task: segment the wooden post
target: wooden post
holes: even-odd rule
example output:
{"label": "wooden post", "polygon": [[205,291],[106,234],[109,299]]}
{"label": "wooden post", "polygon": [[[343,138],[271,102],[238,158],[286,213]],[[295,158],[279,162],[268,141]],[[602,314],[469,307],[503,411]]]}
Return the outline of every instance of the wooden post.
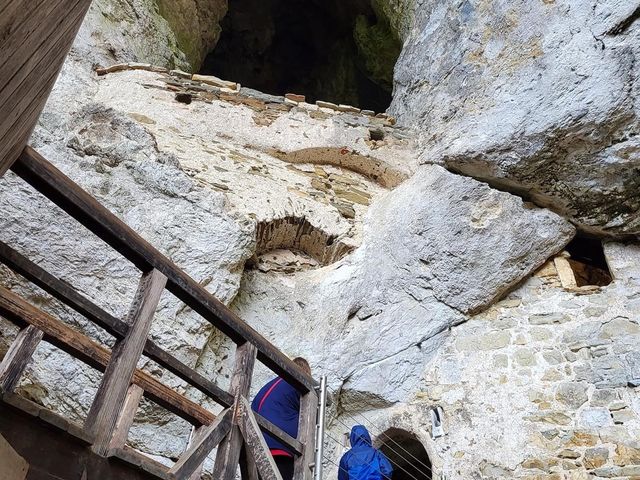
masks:
{"label": "wooden post", "polygon": [[133,423],[138,407],[144,393],[144,390],[140,387],[134,384],[129,387],[126,397],[124,405],[119,418],[116,424],[114,433],[109,446],[109,451],[122,448],[125,446],[130,428]]}
{"label": "wooden post", "polygon": [[0,365],[0,392],[12,392],[19,381],[19,379],[31,360],[32,356],[43,337],[43,332],[33,326],[29,326],[20,331]]}
{"label": "wooden post", "polygon": [[228,409],[221,413],[213,424],[208,427],[199,440],[192,444],[169,471],[170,477],[179,480],[187,480],[191,478],[198,468],[200,468],[208,455],[221,442],[224,437],[228,435],[232,427],[232,411]]}
{"label": "wooden post", "polygon": [[247,449],[246,444],[244,444],[241,453],[240,460],[241,480],[260,480],[258,473],[257,467],[254,460],[252,455]]}
{"label": "wooden post", "polygon": [[318,404],[318,395],[312,390],[302,396],[301,401],[300,420],[298,434],[298,438],[304,445],[303,454],[295,458],[294,469],[294,480],[311,480],[314,475],[309,465],[314,461],[315,449],[315,441],[316,419]]}
{"label": "wooden post", "polygon": [[100,455],[108,455],[110,445],[116,429],[116,423],[120,416],[125,403],[127,392],[131,383],[138,362],[142,353],[155,312],[167,281],[166,277],[156,270],[152,270],[142,276],[136,296],[128,317],[130,328],[127,334],[115,347],[99,388],[85,423],[85,430],[96,439],[92,449]]}
{"label": "wooden post", "polygon": [[[195,444],[201,441],[205,436],[207,432],[207,428],[205,426],[197,427],[193,426],[192,431],[188,445],[187,449],[191,448]],[[193,474],[189,478],[189,480],[200,480],[202,475],[202,471],[204,466],[204,463],[197,467]]]}
{"label": "wooden post", "polygon": [[249,403],[244,397],[240,397],[239,401],[240,419],[239,427],[243,436],[248,456],[253,459],[256,468],[262,480],[282,480],[280,473],[268,447]]}
{"label": "wooden post", "polygon": [[231,393],[235,395],[236,401],[234,407],[234,424],[231,430],[223,442],[219,446],[217,453],[213,476],[217,480],[233,480],[236,474],[239,462],[242,445],[242,435],[238,428],[239,418],[240,398],[248,396],[250,391],[251,381],[257,353],[257,348],[252,344],[248,342],[238,346],[236,351],[234,372],[232,377],[231,386]]}

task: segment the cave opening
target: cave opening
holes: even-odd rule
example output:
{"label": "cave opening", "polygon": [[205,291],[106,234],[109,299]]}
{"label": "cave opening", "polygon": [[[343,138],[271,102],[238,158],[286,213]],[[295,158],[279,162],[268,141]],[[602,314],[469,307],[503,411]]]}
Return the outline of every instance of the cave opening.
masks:
{"label": "cave opening", "polygon": [[428,454],[425,448],[415,435],[404,430],[394,428],[387,431],[379,437],[380,449],[392,463],[393,469],[391,480],[432,480],[432,465]]}
{"label": "cave opening", "polygon": [[393,81],[393,69],[401,50],[401,43],[377,0],[235,0],[229,3],[229,10],[222,23],[222,33],[216,48],[205,58],[200,74],[213,75],[237,82],[246,87],[270,94],[283,95],[290,93],[305,95],[308,103],[318,100],[350,105],[379,112],[385,111],[391,102]]}
{"label": "cave opening", "polygon": [[607,286],[614,280],[609,269],[601,240],[582,236],[577,236],[567,245],[566,250],[569,254],[568,262],[573,272],[577,287],[590,286]]}

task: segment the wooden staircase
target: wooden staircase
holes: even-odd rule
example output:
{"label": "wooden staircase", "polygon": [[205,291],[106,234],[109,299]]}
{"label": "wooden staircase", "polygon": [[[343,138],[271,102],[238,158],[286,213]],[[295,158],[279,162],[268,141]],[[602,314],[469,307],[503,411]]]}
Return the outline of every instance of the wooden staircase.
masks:
{"label": "wooden staircase", "polygon": [[[213,477],[217,480],[233,480],[239,465],[244,480],[281,480],[261,433],[266,430],[295,451],[295,480],[310,480],[314,454],[318,383],[194,280],[26,144],[89,6],[91,0],[0,0],[0,109],[0,177],[9,169],[97,236],[140,270],[139,287],[125,320],[118,319],[81,295],[78,291],[0,241],[0,262],[117,339],[112,351],[26,301],[10,289],[0,287],[0,314],[20,328],[20,332],[0,365],[0,433],[30,465],[27,479],[101,480],[118,479],[163,479],[190,480],[199,478],[204,460],[217,447]],[[165,289],[236,343],[235,365],[230,387],[227,391],[163,350],[147,337],[160,298]],[[84,424],[79,425],[13,393],[40,342],[49,343],[103,373],[102,381]],[[126,446],[126,439],[142,396],[193,424],[194,433],[187,449],[170,469]],[[293,438],[250,409],[248,399],[255,362],[259,361],[297,389],[301,395],[301,412],[298,438]],[[207,396],[224,410],[217,416],[136,367],[143,355]]]}

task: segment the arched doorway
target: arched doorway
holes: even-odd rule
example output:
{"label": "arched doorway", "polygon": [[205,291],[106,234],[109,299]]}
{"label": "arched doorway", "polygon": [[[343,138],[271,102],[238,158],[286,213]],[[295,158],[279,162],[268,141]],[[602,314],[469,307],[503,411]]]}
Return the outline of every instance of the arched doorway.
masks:
{"label": "arched doorway", "polygon": [[433,478],[431,461],[424,446],[415,435],[402,429],[392,428],[383,433],[377,438],[376,443],[380,449],[390,460],[394,468],[394,472],[391,480],[430,480]]}

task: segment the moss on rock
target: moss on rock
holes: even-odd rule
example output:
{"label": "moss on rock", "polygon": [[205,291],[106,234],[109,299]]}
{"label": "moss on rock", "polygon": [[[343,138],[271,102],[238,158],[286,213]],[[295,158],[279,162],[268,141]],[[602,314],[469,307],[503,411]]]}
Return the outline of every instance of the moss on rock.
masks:
{"label": "moss on rock", "polygon": [[227,12],[227,0],[156,0],[160,15],[165,19],[176,36],[178,47],[185,55],[193,71],[199,70],[207,54],[215,47],[221,32],[220,22]]}

